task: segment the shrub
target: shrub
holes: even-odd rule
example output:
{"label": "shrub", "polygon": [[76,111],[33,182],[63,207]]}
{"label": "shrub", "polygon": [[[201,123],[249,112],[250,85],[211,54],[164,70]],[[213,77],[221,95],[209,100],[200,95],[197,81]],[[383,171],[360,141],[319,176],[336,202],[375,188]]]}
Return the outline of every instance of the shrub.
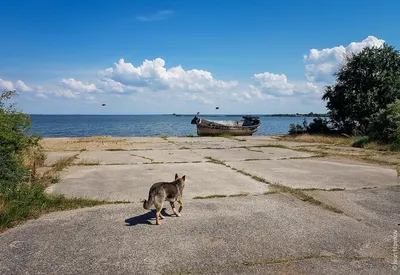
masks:
{"label": "shrub", "polygon": [[17,93],[14,91],[3,91],[0,95],[0,198],[10,192],[12,192],[23,182],[29,179],[29,170],[23,165],[24,159],[24,153],[31,148],[40,148],[39,143],[39,138],[30,134],[31,124],[29,116],[16,109],[14,104],[10,103],[11,99]]}
{"label": "shrub", "polygon": [[330,128],[328,127],[328,123],[329,123],[327,119],[323,119],[319,117],[318,118],[314,118],[312,122],[307,126],[307,133],[312,134],[326,134],[330,132]]}
{"label": "shrub", "polygon": [[379,143],[389,143],[400,145],[400,100],[398,100],[394,103],[388,105],[386,109],[382,110],[372,118],[369,129],[369,135],[371,139]]}
{"label": "shrub", "polygon": [[360,148],[364,148],[370,141],[370,138],[367,136],[363,136],[359,138],[351,145],[354,147]]}
{"label": "shrub", "polygon": [[329,120],[318,117],[319,118],[314,118],[312,122],[309,124],[307,124],[307,120],[306,122],[305,118],[302,125],[298,124],[290,124],[289,135],[295,135],[308,133],[309,134],[326,134],[331,132],[331,130],[328,125],[328,121]]}
{"label": "shrub", "polygon": [[304,127],[302,125],[298,124],[290,124],[289,135],[296,135],[306,133],[306,129],[304,129]]}

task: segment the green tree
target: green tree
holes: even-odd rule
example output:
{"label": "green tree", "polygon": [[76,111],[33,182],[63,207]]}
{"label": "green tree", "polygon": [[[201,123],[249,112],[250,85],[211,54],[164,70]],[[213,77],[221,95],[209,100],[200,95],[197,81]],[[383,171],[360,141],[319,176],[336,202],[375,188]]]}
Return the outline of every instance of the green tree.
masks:
{"label": "green tree", "polygon": [[385,108],[388,104],[393,103],[400,98],[400,54],[394,47],[385,44],[381,47],[367,47],[357,54],[347,56],[344,62],[335,75],[336,79],[336,84],[326,87],[325,92],[322,99],[327,101],[328,114],[333,125],[342,131],[351,134],[364,134],[368,132],[370,122],[373,115]]}

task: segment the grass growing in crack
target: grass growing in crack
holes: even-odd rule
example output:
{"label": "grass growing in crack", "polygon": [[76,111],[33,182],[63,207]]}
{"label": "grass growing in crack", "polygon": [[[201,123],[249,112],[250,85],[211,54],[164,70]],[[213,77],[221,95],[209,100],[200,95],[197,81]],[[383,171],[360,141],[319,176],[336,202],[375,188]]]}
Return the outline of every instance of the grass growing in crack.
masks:
{"label": "grass growing in crack", "polygon": [[74,165],[81,166],[91,166],[100,165],[100,162],[98,161],[92,161],[84,159],[80,161],[74,164]]}
{"label": "grass growing in crack", "polygon": [[243,170],[239,170],[235,168],[228,165],[225,166],[232,168],[231,169],[244,175],[248,176],[257,181],[267,184],[273,188],[277,189],[276,190],[268,191],[267,194],[275,191],[277,192],[288,193],[303,201],[309,202],[309,203],[320,206],[327,210],[332,211],[336,213],[342,213],[344,212],[335,207],[315,199],[311,196],[306,194],[301,190],[292,188],[278,184],[274,184],[269,182],[265,179],[261,177],[254,175],[251,174]]}
{"label": "grass growing in crack", "polygon": [[253,145],[250,147],[257,148],[276,148],[287,149],[291,149],[291,148],[285,145],[281,144],[263,144],[259,145]]}
{"label": "grass growing in crack", "polygon": [[48,171],[55,172],[59,172],[61,171],[68,166],[72,164],[73,161],[77,158],[78,154],[76,154],[74,155],[69,157],[65,157],[61,158],[52,165],[52,169],[51,169]]}
{"label": "grass growing in crack", "polygon": [[231,169],[235,171],[244,175],[252,177],[253,176],[249,173],[243,170],[236,169],[236,168],[228,166],[231,168]]}
{"label": "grass growing in crack", "polygon": [[110,149],[105,149],[105,151],[128,151],[126,149],[118,148],[108,148]]}
{"label": "grass growing in crack", "polygon": [[307,191],[343,191],[346,189],[344,188],[332,188],[328,189],[318,188],[297,188],[294,190]]}
{"label": "grass growing in crack", "polygon": [[257,161],[266,160],[270,160],[272,159],[266,158],[261,158],[259,159],[255,158],[251,158],[249,159],[244,159],[244,161]]}
{"label": "grass growing in crack", "polygon": [[281,192],[284,193],[288,193],[292,195],[300,200],[319,206],[327,210],[332,211],[336,213],[344,213],[341,210],[331,205],[325,203],[321,201],[315,199],[311,196],[306,194],[301,190],[292,188],[278,184],[270,184],[270,186],[275,188]]}
{"label": "grass growing in crack", "polygon": [[[307,255],[291,258],[269,259],[254,260],[252,261],[243,261],[234,263],[212,270],[212,273],[214,274],[226,273],[226,271],[233,269],[244,268],[249,266],[264,265],[275,265],[302,261],[313,260],[344,260],[351,261],[374,260],[384,260],[384,257],[357,256],[359,255]],[[210,273],[210,270],[190,269],[190,270],[186,269],[182,270],[172,271],[166,274],[170,275],[193,274],[205,274]],[[234,272],[228,272],[231,273],[236,273]]]}
{"label": "grass growing in crack", "polygon": [[190,148],[188,147],[182,146],[184,147],[180,147],[179,150],[190,150]]}
{"label": "grass growing in crack", "polygon": [[148,160],[150,160],[152,163],[154,160],[154,159],[147,157],[142,156],[131,153],[130,156],[133,156],[141,158]]}
{"label": "grass growing in crack", "polygon": [[267,260],[249,261],[243,261],[243,262],[232,265],[231,267],[237,268],[241,266],[263,265],[269,265],[286,263],[306,260],[317,259],[324,260],[322,259],[329,260],[377,260],[381,260],[381,258],[380,258],[360,256],[332,255],[308,255],[306,256],[302,256],[294,258],[274,259]]}
{"label": "grass growing in crack", "polygon": [[230,197],[245,197],[249,195],[246,193],[238,193],[240,194],[234,194],[228,196]]}
{"label": "grass growing in crack", "polygon": [[248,147],[244,146],[246,147],[241,147],[247,149],[248,151],[255,152],[263,153],[263,151],[261,150],[253,149],[252,147]]}
{"label": "grass growing in crack", "polygon": [[278,193],[278,191],[267,191],[263,193],[263,195],[267,195],[274,194]]}
{"label": "grass growing in crack", "polygon": [[226,165],[225,162],[217,159],[215,159],[211,157],[204,157],[209,160],[207,162],[218,164],[222,165]]}
{"label": "grass growing in crack", "polygon": [[216,195],[202,196],[198,196],[192,198],[194,199],[205,199],[220,198],[227,197],[227,195],[226,195],[214,194]]}
{"label": "grass growing in crack", "polygon": [[161,138],[165,140],[169,139],[168,138],[168,136],[158,136]]}

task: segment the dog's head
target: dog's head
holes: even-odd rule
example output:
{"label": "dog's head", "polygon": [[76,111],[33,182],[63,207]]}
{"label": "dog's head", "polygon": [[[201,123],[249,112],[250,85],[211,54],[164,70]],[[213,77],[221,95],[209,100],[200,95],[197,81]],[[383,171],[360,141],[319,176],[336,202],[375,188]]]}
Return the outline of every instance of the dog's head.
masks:
{"label": "dog's head", "polygon": [[175,174],[175,181],[176,183],[181,185],[184,186],[185,182],[185,175],[181,177],[178,177],[178,174]]}

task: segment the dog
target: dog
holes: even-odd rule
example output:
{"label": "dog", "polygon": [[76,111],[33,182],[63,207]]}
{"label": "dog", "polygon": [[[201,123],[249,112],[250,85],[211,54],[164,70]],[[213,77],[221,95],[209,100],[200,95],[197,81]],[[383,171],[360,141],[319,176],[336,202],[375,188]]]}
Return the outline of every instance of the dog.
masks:
{"label": "dog", "polygon": [[[183,177],[179,178],[177,174],[175,174],[175,180],[171,182],[158,182],[153,184],[150,189],[148,199],[143,201],[143,208],[147,210],[153,205],[156,207],[156,225],[160,224],[159,220],[164,218],[161,213],[163,206],[164,201],[169,201],[173,212],[177,217],[181,216],[180,212],[182,211],[183,207],[182,197],[183,191],[185,184],[185,174]],[[179,214],[176,210],[174,202],[177,201],[180,205],[179,210]]]}

